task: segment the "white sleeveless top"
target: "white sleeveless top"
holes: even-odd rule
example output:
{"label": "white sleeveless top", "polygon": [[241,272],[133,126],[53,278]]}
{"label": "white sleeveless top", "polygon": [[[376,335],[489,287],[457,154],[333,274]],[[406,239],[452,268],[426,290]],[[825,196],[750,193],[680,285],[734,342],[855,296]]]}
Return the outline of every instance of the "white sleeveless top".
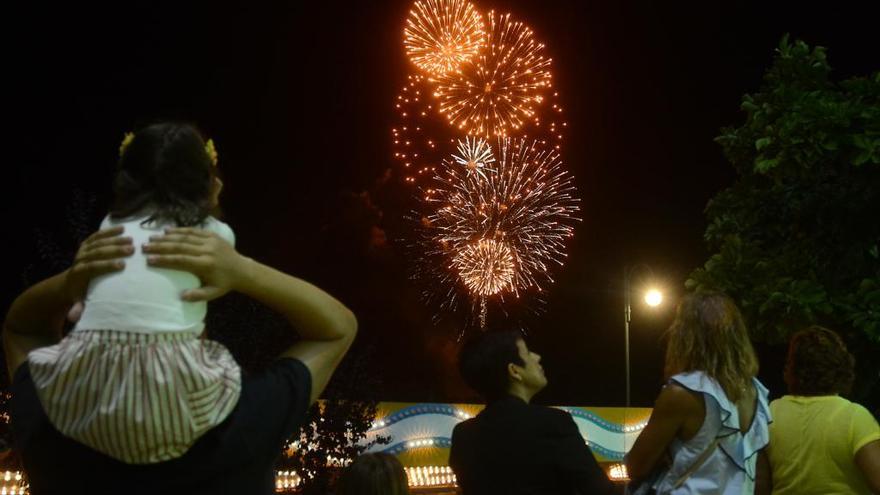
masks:
{"label": "white sleeveless top", "polygon": [[[133,255],[125,259],[125,267],[122,271],[110,273],[94,278],[89,286],[81,318],[74,327],[74,331],[89,330],[110,330],[141,333],[179,332],[200,333],[204,328],[204,320],[207,310],[207,302],[184,302],[179,295],[185,290],[201,287],[199,279],[191,273],[184,271],[149,267],[141,248],[143,244],[148,243],[150,236],[163,234],[165,229],[175,225],[155,222],[142,225],[147,215],[121,219],[111,219],[108,215],[102,222],[100,228],[105,229],[121,225],[125,228],[123,235],[132,238],[135,251]],[[234,246],[235,242],[234,233],[228,225],[212,217],[208,217],[200,228],[214,232]]]}
{"label": "white sleeveless top", "polygon": [[[754,377],[752,381],[756,391],[756,411],[752,424],[745,433],[741,432],[738,410],[735,404],[729,400],[718,382],[701,371],[696,371],[674,375],[670,381],[703,395],[706,413],[703,424],[695,436],[684,443],[676,438],[670,446],[673,463],[669,470],[653,485],[658,494],[690,495],[697,494],[730,495],[754,494],[757,453],[769,444],[769,431],[768,424],[772,421],[768,401],[768,390]],[[696,471],[692,473],[680,487],[674,488],[675,482],[691,467],[716,438],[721,439],[713,452]]]}

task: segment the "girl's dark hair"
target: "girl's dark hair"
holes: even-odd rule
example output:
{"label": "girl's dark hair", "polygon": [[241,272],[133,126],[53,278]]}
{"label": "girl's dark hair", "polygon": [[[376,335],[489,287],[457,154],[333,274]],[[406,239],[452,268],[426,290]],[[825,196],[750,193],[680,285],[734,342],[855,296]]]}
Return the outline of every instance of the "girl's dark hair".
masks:
{"label": "girl's dark hair", "polygon": [[854,378],[854,358],[848,351],[839,335],[828,329],[818,326],[812,326],[791,336],[785,369],[785,378],[789,393],[793,395],[810,396],[845,394],[851,390]]}
{"label": "girl's dark hair", "polygon": [[520,356],[517,342],[523,338],[518,332],[511,331],[483,333],[465,343],[459,355],[459,370],[465,382],[488,401],[492,401],[502,398],[507,395],[510,387],[510,379],[507,366],[512,363],[521,366],[526,365]]}
{"label": "girl's dark hair", "polygon": [[336,495],[409,495],[407,476],[402,466],[395,456],[384,453],[362,454],[349,466],[345,470],[337,483]]}
{"label": "girl's dark hair", "polygon": [[147,221],[170,222],[180,226],[194,226],[202,223],[213,210],[212,191],[216,170],[211,158],[206,151],[205,142],[199,131],[190,124],[166,122],[151,125],[137,131],[120,156],[118,170],[114,183],[114,201],[110,210],[110,216],[115,219],[124,218],[143,212],[151,213]]}

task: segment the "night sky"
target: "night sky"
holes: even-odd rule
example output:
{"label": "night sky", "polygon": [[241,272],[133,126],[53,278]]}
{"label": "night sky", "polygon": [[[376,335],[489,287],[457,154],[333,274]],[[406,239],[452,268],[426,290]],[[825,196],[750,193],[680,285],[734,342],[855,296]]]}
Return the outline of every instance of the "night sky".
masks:
{"label": "night sky", "polygon": [[[3,311],[25,282],[47,275],[73,250],[76,229],[95,228],[107,209],[118,144],[124,132],[155,119],[194,120],[217,144],[225,185],[222,205],[242,253],[315,283],[341,298],[359,316],[361,332],[351,353],[369,355],[370,394],[381,400],[446,402],[476,400],[460,381],[453,365],[456,328],[449,322],[436,326],[410,280],[401,241],[408,226],[401,220],[412,190],[402,186],[390,153],[393,100],[411,69],[402,49],[402,26],[411,2],[251,2],[140,2],[141,6],[19,5],[7,17],[15,39],[4,73],[15,89],[7,94],[7,156],[2,193],[8,230],[3,281]],[[634,305],[632,327],[633,405],[650,405],[661,383],[661,338],[688,273],[709,256],[702,240],[705,202],[735,179],[713,139],[722,126],[741,123],[740,96],[757,88],[784,33],[827,47],[838,78],[866,74],[879,68],[875,25],[867,2],[838,1],[819,9],[802,2],[654,2],[549,0],[475,1],[478,9],[508,11],[531,26],[553,59],[554,84],[564,106],[569,130],[563,156],[581,193],[583,217],[541,314],[524,318],[531,347],[542,355],[551,385],[535,400],[553,404],[612,406],[624,404],[622,266],[645,262],[667,289],[667,304],[657,311]],[[762,350],[762,377],[776,396],[783,392],[777,350]],[[260,328],[242,327],[242,335],[268,347]]]}

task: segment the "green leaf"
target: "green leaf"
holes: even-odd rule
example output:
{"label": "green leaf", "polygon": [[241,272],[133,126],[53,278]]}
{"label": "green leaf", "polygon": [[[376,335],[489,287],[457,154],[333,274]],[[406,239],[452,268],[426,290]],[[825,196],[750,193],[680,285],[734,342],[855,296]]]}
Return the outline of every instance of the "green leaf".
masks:
{"label": "green leaf", "polygon": [[772,142],[772,138],[768,137],[764,137],[755,141],[755,144],[756,150],[760,151],[768,146]]}
{"label": "green leaf", "polygon": [[755,166],[755,171],[761,173],[765,173],[776,167],[779,163],[778,159],[764,159],[756,161]]}

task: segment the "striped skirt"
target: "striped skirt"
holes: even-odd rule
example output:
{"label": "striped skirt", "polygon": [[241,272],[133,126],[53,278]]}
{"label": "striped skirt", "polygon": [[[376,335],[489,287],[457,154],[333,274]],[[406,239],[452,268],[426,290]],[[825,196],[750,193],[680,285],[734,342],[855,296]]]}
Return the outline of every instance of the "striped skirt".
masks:
{"label": "striped skirt", "polygon": [[225,346],[190,333],[145,334],[107,330],[73,331],[57,345],[36,349],[29,354],[28,363],[39,398],[50,422],[63,434],[104,454],[129,464],[151,464],[177,458],[184,454],[200,436],[223,421],[236,405],[241,390],[241,375],[239,367]]}

